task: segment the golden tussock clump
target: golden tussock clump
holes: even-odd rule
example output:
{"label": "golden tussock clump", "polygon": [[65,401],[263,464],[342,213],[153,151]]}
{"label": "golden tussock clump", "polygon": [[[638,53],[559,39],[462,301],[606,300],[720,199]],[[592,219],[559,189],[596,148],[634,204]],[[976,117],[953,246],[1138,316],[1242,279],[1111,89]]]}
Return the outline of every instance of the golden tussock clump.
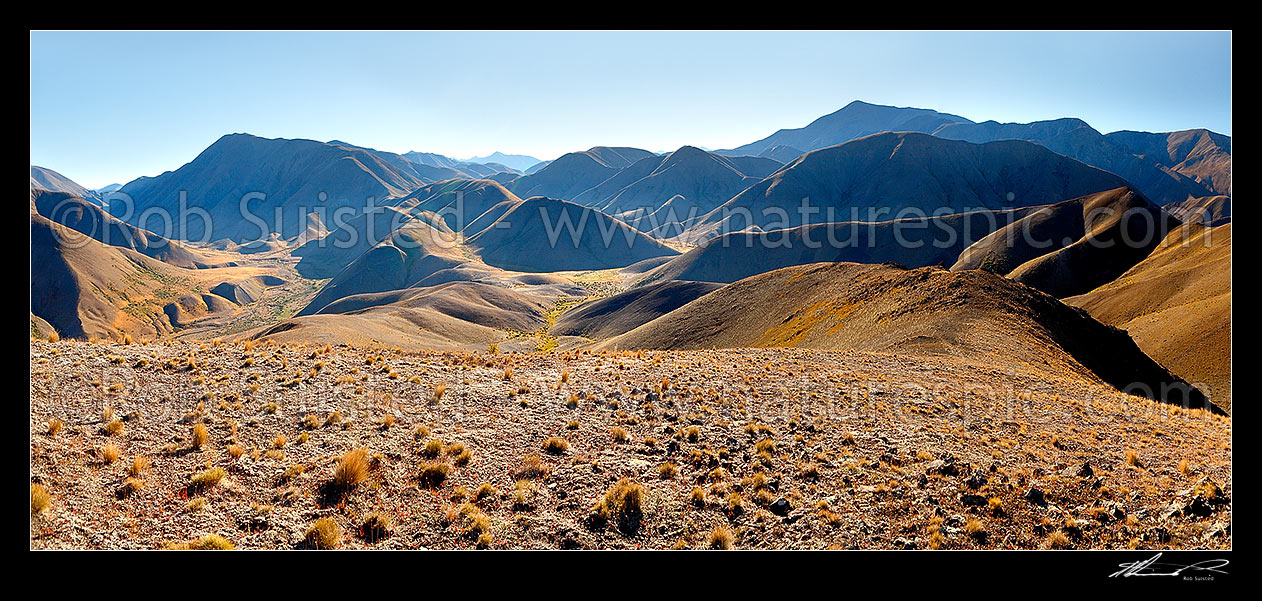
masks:
{"label": "golden tussock clump", "polygon": [[734,535],[730,530],[720,524],[712,530],[709,537],[709,545],[711,549],[720,550],[728,550],[732,548],[734,543]]}
{"label": "golden tussock clump", "polygon": [[678,467],[672,462],[668,461],[660,465],[658,469],[659,477],[662,479],[673,479],[678,473]]}
{"label": "golden tussock clump", "polygon": [[446,478],[450,470],[447,464],[440,462],[425,462],[421,466],[417,479],[420,484],[427,487],[433,487],[442,483]]}
{"label": "golden tussock clump", "polygon": [[101,453],[103,462],[107,464],[111,464],[118,459],[121,454],[121,449],[112,443],[108,443],[102,448]]}
{"label": "golden tussock clump", "polygon": [[540,478],[545,477],[549,474],[549,470],[543,462],[541,456],[537,453],[533,453],[524,457],[521,465],[515,474],[517,478]]}
{"label": "golden tussock clump", "polygon": [[213,467],[198,473],[191,477],[191,483],[196,488],[203,488],[215,486],[226,476],[226,472],[223,468],[217,467]]}
{"label": "golden tussock clump", "polygon": [[618,443],[624,443],[629,441],[629,437],[628,433],[624,428],[618,427],[614,427],[610,429],[610,433],[614,441]]}
{"label": "golden tussock clump", "polygon": [[689,496],[689,501],[695,506],[700,508],[706,506],[706,498],[705,491],[700,487],[694,487]]}
{"label": "golden tussock clump", "polygon": [[226,538],[216,534],[208,534],[193,540],[176,543],[166,546],[166,550],[234,550],[236,545]]}
{"label": "golden tussock clump", "polygon": [[192,429],[191,434],[191,447],[195,450],[201,450],[207,441],[209,434],[205,425],[201,423],[196,423]]}
{"label": "golden tussock clump", "polygon": [[558,437],[550,437],[543,442],[543,449],[550,454],[558,455],[563,454],[568,451],[569,445],[568,441],[566,439]]}
{"label": "golden tussock clump", "polygon": [[476,490],[473,494],[472,497],[475,502],[489,499],[495,496],[498,491],[493,485],[488,482],[483,482]]}
{"label": "golden tussock clump", "polygon": [[128,475],[134,477],[142,477],[152,464],[152,461],[147,456],[139,455],[133,459],[133,463],[128,467]]}
{"label": "golden tussock clump", "polygon": [[308,548],[320,550],[336,549],[342,536],[342,529],[332,518],[324,517],[316,520],[306,531],[304,539]]}
{"label": "golden tussock clump", "polygon": [[538,489],[536,484],[530,480],[516,480],[514,487],[513,502],[512,506],[515,510],[528,511],[534,509],[534,500]]}
{"label": "golden tussock clump", "polygon": [[120,498],[130,496],[130,495],[143,489],[145,485],[143,479],[128,477],[125,480],[118,490],[118,495]]}
{"label": "golden tussock clump", "polygon": [[379,511],[372,511],[365,515],[364,519],[361,525],[361,534],[369,543],[373,543],[390,535],[392,531],[392,523],[389,516]]}
{"label": "golden tussock clump", "polygon": [[39,514],[48,508],[51,502],[51,496],[43,485],[39,484],[31,484],[31,509],[33,514]]}
{"label": "golden tussock clump", "polygon": [[1048,546],[1052,549],[1065,549],[1070,548],[1071,542],[1067,534],[1061,530],[1056,530],[1048,537]]}
{"label": "golden tussock clump", "polygon": [[62,419],[54,418],[50,418],[47,423],[47,434],[50,436],[54,436],[62,429],[63,425]]}
{"label": "golden tussock clump", "polygon": [[124,429],[124,423],[119,419],[112,419],[102,428],[107,435],[116,435],[121,434]]}
{"label": "golden tussock clump", "polygon": [[336,486],[344,490],[352,488],[365,481],[368,476],[368,467],[367,451],[361,448],[349,451],[341,457],[336,468],[333,481]]}
{"label": "golden tussock clump", "polygon": [[600,522],[614,522],[623,532],[633,532],[639,527],[642,514],[642,507],[645,491],[641,485],[623,477],[609,489],[594,509],[594,517]]}

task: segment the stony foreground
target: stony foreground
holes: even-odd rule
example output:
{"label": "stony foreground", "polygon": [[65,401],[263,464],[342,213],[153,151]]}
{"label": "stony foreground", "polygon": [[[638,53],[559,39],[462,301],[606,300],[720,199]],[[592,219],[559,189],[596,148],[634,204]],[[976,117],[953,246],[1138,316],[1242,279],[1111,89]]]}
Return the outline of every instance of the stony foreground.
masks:
{"label": "stony foreground", "polygon": [[1151,403],[1098,384],[946,359],[799,350],[516,354],[438,353],[241,343],[124,345],[31,342],[32,548],[549,548],[973,549],[980,548],[1231,548],[1231,418]]}

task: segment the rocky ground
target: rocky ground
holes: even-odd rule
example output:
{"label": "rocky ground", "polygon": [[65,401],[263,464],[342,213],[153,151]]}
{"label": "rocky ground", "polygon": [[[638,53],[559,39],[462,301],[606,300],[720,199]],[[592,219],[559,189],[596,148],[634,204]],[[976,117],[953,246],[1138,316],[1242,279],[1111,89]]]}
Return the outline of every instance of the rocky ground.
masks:
{"label": "rocky ground", "polygon": [[786,349],[673,352],[478,354],[205,342],[139,345],[31,342],[31,547],[141,549],[189,546],[252,548],[874,548],[878,549],[1069,548],[1231,548],[1231,418],[1156,404],[1089,382],[947,359]]}

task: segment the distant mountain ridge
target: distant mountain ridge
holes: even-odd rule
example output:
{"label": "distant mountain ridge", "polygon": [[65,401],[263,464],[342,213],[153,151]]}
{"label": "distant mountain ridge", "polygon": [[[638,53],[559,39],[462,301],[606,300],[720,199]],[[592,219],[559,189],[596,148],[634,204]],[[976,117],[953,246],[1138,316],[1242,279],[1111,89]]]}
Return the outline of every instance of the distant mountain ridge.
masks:
{"label": "distant mountain ridge", "polygon": [[498,164],[506,166],[521,172],[525,172],[532,167],[541,162],[541,160],[529,155],[511,154],[506,154],[495,150],[491,155],[483,157],[475,157],[462,160],[467,163],[490,164]]}
{"label": "distant mountain ridge", "polygon": [[1123,179],[1030,142],[1011,140],[975,144],[918,133],[905,132],[876,134],[838,145],[811,151],[745,190],[690,226],[695,239],[756,226],[764,230],[800,226],[806,218],[798,208],[808,198],[813,222],[875,221],[912,216],[898,214],[905,209],[920,210],[925,215],[947,209],[958,211],[1013,208],[1046,204],[1127,185]]}
{"label": "distant mountain ridge", "polygon": [[[1064,118],[1023,124],[988,121],[983,123],[958,123],[945,125],[933,132],[935,136],[978,143],[1009,139],[1027,140],[1044,146],[1056,152],[1121,176],[1146,196],[1159,204],[1167,204],[1225,192],[1230,189],[1216,190],[1213,183],[1215,174],[1224,186],[1229,179],[1210,166],[1217,158],[1207,158],[1202,181],[1174,168],[1187,157],[1186,153],[1174,160],[1171,155],[1179,153],[1153,152],[1148,148],[1155,142],[1164,151],[1169,134],[1141,134],[1137,132],[1103,135],[1081,119]],[[1196,166],[1188,165],[1183,168],[1197,174]],[[1202,151],[1208,155],[1214,152],[1207,148]]]}
{"label": "distant mountain ridge", "polygon": [[824,116],[801,128],[780,130],[764,139],[718,153],[730,156],[767,156],[787,163],[807,152],[843,143],[872,134],[887,132],[916,132],[977,143],[1012,139],[1030,141],[1087,164],[1119,175],[1156,203],[1163,205],[1200,197],[1231,194],[1230,137],[1203,129],[1158,133],[1124,131],[1102,134],[1079,118],[1064,118],[1024,123],[974,122],[965,118],[928,109],[876,105],[857,100],[835,112]]}
{"label": "distant mountain ridge", "polygon": [[101,204],[101,196],[98,191],[90,190],[58,172],[48,168],[30,165],[30,187],[55,192],[62,192],[78,198],[92,201]]}
{"label": "distant mountain ridge", "polygon": [[856,100],[835,112],[821,117],[801,128],[780,130],[763,139],[731,149],[716,151],[727,156],[758,156],[778,146],[794,148],[806,152],[839,144],[858,138],[882,132],[910,132],[931,133],[947,123],[972,123],[967,118],[927,109],[885,106]]}
{"label": "distant mountain ridge", "polygon": [[252,214],[270,230],[286,240],[298,236],[309,227],[307,213],[320,207],[328,220],[338,209],[362,210],[370,197],[380,204],[382,199],[403,196],[424,184],[471,175],[453,167],[418,162],[400,155],[335,141],[329,143],[301,139],[263,138],[246,134],[230,134],[221,138],[184,166],[154,177],[142,177],[123,186],[122,191],[134,200],[133,216],[153,206],[178,214],[181,193],[186,193],[187,205],[205,210],[212,219],[213,229],[197,218],[190,218],[187,225],[175,224],[174,238],[246,241],[260,237],[259,223],[243,218],[240,208],[243,196],[254,191],[266,196],[247,204]]}

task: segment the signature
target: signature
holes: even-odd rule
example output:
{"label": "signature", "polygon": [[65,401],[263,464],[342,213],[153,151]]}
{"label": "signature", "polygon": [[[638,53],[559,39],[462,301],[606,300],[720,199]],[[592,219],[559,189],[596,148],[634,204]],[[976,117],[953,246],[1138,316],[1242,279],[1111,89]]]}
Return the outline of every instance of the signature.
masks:
{"label": "signature", "polygon": [[1157,562],[1163,554],[1158,553],[1151,558],[1146,560],[1119,564],[1120,570],[1110,575],[1110,578],[1140,576],[1181,576],[1185,571],[1204,572],[1226,574],[1226,572],[1220,569],[1231,563],[1226,559],[1211,559],[1187,565]]}

